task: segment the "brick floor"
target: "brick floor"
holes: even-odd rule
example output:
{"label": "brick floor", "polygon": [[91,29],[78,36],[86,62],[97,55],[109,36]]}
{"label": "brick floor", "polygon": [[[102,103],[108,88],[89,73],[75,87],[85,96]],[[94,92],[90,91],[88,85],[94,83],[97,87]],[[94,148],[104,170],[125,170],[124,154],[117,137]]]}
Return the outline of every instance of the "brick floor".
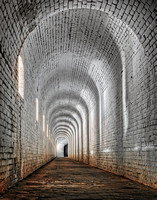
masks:
{"label": "brick floor", "polygon": [[71,160],[67,158],[57,158],[46,165],[22,181],[2,195],[1,199],[5,200],[20,199],[29,199],[33,200],[40,199],[47,199],[45,200],[54,199],[84,199],[94,199],[101,200],[99,199],[112,200],[122,199],[129,200],[157,200],[157,190],[152,189],[148,187],[123,177],[118,176],[90,166]]}

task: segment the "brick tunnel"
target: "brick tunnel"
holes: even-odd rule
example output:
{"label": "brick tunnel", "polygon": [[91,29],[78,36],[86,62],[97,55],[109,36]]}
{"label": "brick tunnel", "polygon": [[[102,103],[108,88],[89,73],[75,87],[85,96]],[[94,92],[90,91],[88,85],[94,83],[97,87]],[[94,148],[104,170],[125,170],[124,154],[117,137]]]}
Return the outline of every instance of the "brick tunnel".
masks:
{"label": "brick tunnel", "polygon": [[[28,192],[30,196],[26,195],[25,187],[34,181],[38,186],[46,184],[44,192],[49,194],[45,199],[140,199],[157,199],[157,193],[157,25],[156,21],[157,1],[152,0],[45,0],[0,0],[0,115],[0,192],[3,199],[30,199],[43,199],[42,188],[33,186],[37,192],[36,196],[31,196],[31,188]],[[135,196],[115,196],[118,189],[122,192],[126,189],[126,195],[130,194],[131,183],[136,185],[132,187]],[[55,177],[58,182],[67,189],[67,193],[61,189],[59,183],[55,185]],[[110,196],[105,196],[105,186],[110,192]],[[78,195],[83,193],[84,197],[74,196],[75,191]],[[72,185],[70,189],[66,188],[68,184]],[[44,173],[51,181],[44,178]],[[92,187],[91,193],[87,190]],[[69,179],[74,181],[68,182]]]}

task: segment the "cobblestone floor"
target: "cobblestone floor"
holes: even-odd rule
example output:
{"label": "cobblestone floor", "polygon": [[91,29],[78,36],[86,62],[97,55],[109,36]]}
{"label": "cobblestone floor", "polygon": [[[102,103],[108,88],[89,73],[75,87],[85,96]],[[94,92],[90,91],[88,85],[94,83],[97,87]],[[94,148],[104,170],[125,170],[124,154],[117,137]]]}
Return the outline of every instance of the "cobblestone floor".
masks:
{"label": "cobblestone floor", "polygon": [[152,189],[141,184],[135,182],[123,177],[117,176],[113,174],[104,171],[66,158],[57,158],[45,166],[38,170],[30,176],[20,182],[14,187],[7,191],[0,199],[6,200],[21,199],[21,200],[28,199],[32,200],[43,199],[49,200],[50,199],[61,200],[68,199],[66,200],[79,199],[83,200],[88,199],[92,200],[93,199],[101,200],[99,199],[110,200],[118,200],[122,199],[129,200],[157,200],[157,190]]}

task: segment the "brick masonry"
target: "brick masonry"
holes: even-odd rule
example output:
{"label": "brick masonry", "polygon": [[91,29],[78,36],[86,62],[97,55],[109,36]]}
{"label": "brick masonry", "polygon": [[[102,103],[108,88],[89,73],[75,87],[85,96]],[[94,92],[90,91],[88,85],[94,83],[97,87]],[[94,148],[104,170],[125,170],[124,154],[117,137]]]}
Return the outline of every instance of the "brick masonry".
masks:
{"label": "brick masonry", "polygon": [[[156,6],[156,1],[151,0],[147,1],[130,0],[126,1],[117,0],[103,1],[56,1],[55,5],[53,1],[47,0],[43,2],[39,0],[33,1],[22,1],[18,0],[8,1],[2,0],[0,4],[1,27],[0,48],[0,112],[0,188],[1,192],[38,168],[56,155],[55,139],[57,134],[61,136],[65,135],[70,138],[69,153],[70,157],[112,172],[123,175],[153,187],[157,188],[157,136],[156,95],[157,91],[156,86],[156,46],[157,32],[155,16]],[[17,58],[19,54],[23,57],[25,79],[24,100],[18,95],[17,64]],[[39,98],[39,122],[35,120],[35,98]],[[45,132],[42,127],[43,113],[49,126],[50,133]],[[67,128],[61,129],[61,119],[66,123]],[[58,122],[60,129],[56,131],[54,127]]]}
{"label": "brick masonry", "polygon": [[93,199],[123,199],[146,200],[150,199],[152,200],[156,200],[157,196],[157,190],[130,180],[127,178],[110,173],[94,167],[72,160],[68,158],[57,158],[35,172],[12,188],[0,197],[1,200],[8,199],[6,200],[19,199],[51,199],[55,200],[64,199],[84,199],[88,200]]}

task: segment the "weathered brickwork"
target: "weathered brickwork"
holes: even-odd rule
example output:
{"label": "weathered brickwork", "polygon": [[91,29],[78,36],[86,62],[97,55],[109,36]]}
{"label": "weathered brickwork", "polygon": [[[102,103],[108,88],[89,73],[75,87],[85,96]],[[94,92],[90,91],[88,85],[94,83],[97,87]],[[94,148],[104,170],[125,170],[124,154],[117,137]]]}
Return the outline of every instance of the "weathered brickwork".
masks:
{"label": "weathered brickwork", "polygon": [[[156,188],[157,184],[157,118],[156,114],[157,104],[156,98],[157,89],[156,84],[157,80],[156,63],[157,50],[156,43],[157,39],[156,12],[157,4],[155,0],[125,0],[104,0],[94,1],[78,0],[72,1],[68,0],[58,1],[44,0],[26,1],[20,0],[6,1],[2,0],[0,4],[0,16],[1,20],[0,27],[0,111],[0,192],[7,188],[28,175],[51,159],[56,156],[56,142],[58,138],[67,138],[69,150],[69,157],[130,178]],[[17,61],[18,55],[21,55],[24,66],[24,100],[18,93],[18,74]],[[36,97],[39,102],[38,123],[36,119]],[[43,131],[43,114],[45,118],[45,127]]]}

